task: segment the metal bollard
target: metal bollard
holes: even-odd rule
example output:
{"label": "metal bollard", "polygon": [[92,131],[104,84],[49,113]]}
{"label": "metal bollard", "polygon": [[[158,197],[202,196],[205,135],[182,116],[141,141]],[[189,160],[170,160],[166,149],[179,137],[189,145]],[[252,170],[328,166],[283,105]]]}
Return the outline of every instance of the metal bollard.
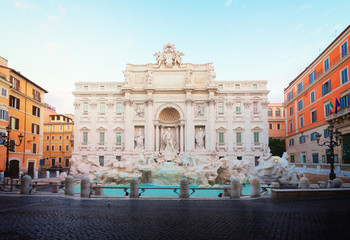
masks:
{"label": "metal bollard", "polygon": [[259,179],[255,178],[252,178],[248,181],[250,181],[250,197],[252,198],[256,197],[260,197],[260,183]]}
{"label": "metal bollard", "polygon": [[57,182],[53,182],[52,185],[52,193],[58,193],[59,191],[60,183],[58,180]]}
{"label": "metal bollard", "polygon": [[74,196],[74,179],[73,177],[69,175],[69,177],[68,175],[65,179],[65,195],[66,195]]}
{"label": "metal bollard", "polygon": [[183,177],[180,181],[180,193],[179,198],[189,198],[189,182],[187,178],[185,177]]}
{"label": "metal bollard", "polygon": [[310,189],[310,182],[308,178],[302,177],[304,178],[300,178],[299,183],[299,188],[302,189]]}
{"label": "metal bollard", "polygon": [[32,180],[30,176],[28,175],[26,175],[22,177],[20,187],[20,193],[23,194],[30,194],[30,193],[32,189]]}
{"label": "metal bollard", "polygon": [[17,187],[16,185],[18,181],[18,179],[11,179],[11,191],[16,191]]}
{"label": "metal bollard", "polygon": [[50,178],[50,171],[46,171],[46,178]]}
{"label": "metal bollard", "polygon": [[90,180],[88,176],[84,176],[81,181],[81,191],[80,196],[82,197],[86,197],[88,198],[90,194],[90,188],[91,184]]}
{"label": "metal bollard", "polygon": [[241,185],[239,181],[240,180],[236,178],[232,178],[231,181],[231,187],[230,198],[239,199],[241,195]]}
{"label": "metal bollard", "polygon": [[139,196],[139,184],[137,178],[133,178],[130,183],[130,198],[138,198]]}

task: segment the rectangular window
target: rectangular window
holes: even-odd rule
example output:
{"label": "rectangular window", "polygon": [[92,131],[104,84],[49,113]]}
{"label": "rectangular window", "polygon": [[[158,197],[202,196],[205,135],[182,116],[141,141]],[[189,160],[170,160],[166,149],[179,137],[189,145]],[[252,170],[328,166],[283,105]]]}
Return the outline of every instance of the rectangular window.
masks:
{"label": "rectangular window", "polygon": [[289,109],[289,115],[292,116],[293,114],[293,107],[292,105]]}
{"label": "rectangular window", "polygon": [[302,116],[299,117],[300,128],[304,127],[304,117]]}
{"label": "rectangular window", "polygon": [[99,160],[100,166],[104,166],[104,156],[99,156]]}
{"label": "rectangular window", "polygon": [[37,101],[41,102],[40,94],[41,93],[34,89],[32,90],[33,92],[33,98]]}
{"label": "rectangular window", "polygon": [[291,161],[291,163],[294,163],[295,161],[295,155],[294,154],[290,154],[291,159],[290,157]]}
{"label": "rectangular window", "polygon": [[257,84],[253,84],[253,89],[257,89]]}
{"label": "rectangular window", "polygon": [[289,146],[294,146],[294,139],[290,139],[289,142]]}
{"label": "rectangular window", "polygon": [[100,132],[99,135],[99,141],[100,143],[104,143],[105,139],[105,133],[104,132]]}
{"label": "rectangular window", "polygon": [[300,152],[301,162],[302,163],[306,163],[306,154],[307,153],[303,152],[301,154]]}
{"label": "rectangular window", "polygon": [[318,153],[312,153],[312,162],[315,163],[319,163],[319,157]]}
{"label": "rectangular window", "polygon": [[83,103],[83,112],[86,113],[88,112],[88,103]]}
{"label": "rectangular window", "polygon": [[288,93],[288,101],[291,101],[293,97],[293,91],[292,91]]}
{"label": "rectangular window", "polygon": [[312,91],[310,94],[310,101],[311,103],[315,102],[315,91]]}
{"label": "rectangular window", "polygon": [[60,135],[59,138],[59,140],[62,140],[62,135]]}
{"label": "rectangular window", "polygon": [[272,124],[270,122],[269,126],[269,129],[272,129]]}
{"label": "rectangular window", "polygon": [[223,90],[223,85],[221,84],[219,85],[218,86],[218,90]]}
{"label": "rectangular window", "polygon": [[325,113],[327,117],[330,113],[330,107],[329,103],[325,105]]}
{"label": "rectangular window", "polygon": [[69,145],[66,145],[66,151],[69,151]]}
{"label": "rectangular window", "polygon": [[11,76],[10,81],[12,84],[12,88],[18,91],[20,90],[20,81],[17,79],[13,77],[12,78]]}
{"label": "rectangular window", "polygon": [[47,130],[50,131],[50,126],[47,126]]}
{"label": "rectangular window", "polygon": [[84,91],[87,91],[88,90],[88,86],[84,86]]}
{"label": "rectangular window", "polygon": [[39,125],[32,123],[32,133],[37,134],[39,134]]}
{"label": "rectangular window", "polygon": [[51,147],[52,152],[53,151],[55,151],[55,146],[53,144]]}
{"label": "rectangular window", "polygon": [[277,129],[280,130],[280,123],[277,123]]}
{"label": "rectangular window", "polygon": [[290,128],[290,132],[294,131],[293,130],[293,122],[291,120],[289,123]]}
{"label": "rectangular window", "polygon": [[301,99],[298,103],[298,111],[302,110],[303,108],[303,100]]}
{"label": "rectangular window", "polygon": [[46,151],[49,151],[49,145],[46,146]]}
{"label": "rectangular window", "polygon": [[303,89],[303,82],[300,82],[298,85],[298,93],[300,93]]}
{"label": "rectangular window", "polygon": [[62,125],[58,126],[60,127],[60,131],[63,131],[63,126]]}
{"label": "rectangular window", "polygon": [[105,113],[105,103],[100,103],[100,113]]}
{"label": "rectangular window", "polygon": [[310,134],[310,139],[311,141],[315,141],[316,140],[316,136],[317,132],[314,132]]}
{"label": "rectangular window", "polygon": [[311,112],[311,122],[314,123],[317,121],[317,115],[316,110],[315,110]]}
{"label": "rectangular window", "polygon": [[253,113],[256,114],[258,113],[258,102],[253,102]]}
{"label": "rectangular window", "polygon": [[275,116],[280,117],[281,113],[281,111],[278,107],[275,111]]}
{"label": "rectangular window", "polygon": [[236,113],[240,113],[241,111],[241,103],[239,102],[240,103],[236,103]]}
{"label": "rectangular window", "polygon": [[55,125],[53,125],[52,128],[53,132],[55,129]]}
{"label": "rectangular window", "polygon": [[1,88],[1,96],[7,98],[8,96],[8,90],[5,88]]}
{"label": "rectangular window", "polygon": [[242,136],[241,132],[237,132],[236,135],[236,140],[238,144],[241,144],[242,142]]}
{"label": "rectangular window", "polygon": [[348,54],[348,42],[347,41],[345,42],[341,45],[341,55],[342,59],[344,57]]}
{"label": "rectangular window", "polygon": [[116,133],[116,142],[117,144],[121,144],[122,142],[122,134],[120,133]]}
{"label": "rectangular window", "polygon": [[348,82],[348,78],[349,80],[348,75],[348,68],[346,68],[342,70],[341,73],[341,80],[342,84],[346,84],[344,83]]}
{"label": "rectangular window", "polygon": [[12,129],[14,129],[18,130],[19,128],[19,119],[18,119],[14,117],[10,117],[10,124]]}
{"label": "rectangular window", "polygon": [[259,132],[254,132],[254,143],[259,143]]}
{"label": "rectangular window", "polygon": [[327,127],[325,130],[324,128],[324,138],[328,138],[329,136],[329,131]]}
{"label": "rectangular window", "polygon": [[314,82],[315,78],[316,75],[315,70],[313,72],[309,74],[309,83],[310,85]]}
{"label": "rectangular window", "polygon": [[350,106],[350,93],[348,93],[348,94],[341,97],[340,96],[339,102],[340,100],[340,109],[346,108],[346,107]]}
{"label": "rectangular window", "polygon": [[83,132],[83,143],[87,143],[88,141],[88,132]]}
{"label": "rectangular window", "polygon": [[225,133],[221,132],[219,134],[219,143],[224,143],[224,134]]}
{"label": "rectangular window", "polygon": [[117,91],[120,91],[121,90],[121,86],[119,85],[117,85]]}
{"label": "rectangular window", "polygon": [[219,114],[223,114],[224,112],[224,103],[223,102],[219,102],[218,105],[218,112]]}
{"label": "rectangular window", "polygon": [[8,121],[8,117],[9,117],[8,111],[7,111],[0,109],[0,120]]}
{"label": "rectangular window", "polygon": [[235,84],[236,89],[240,89],[240,84]]}
{"label": "rectangular window", "polygon": [[322,86],[322,96],[323,96],[329,93],[330,91],[331,93],[331,84],[330,80],[326,81]]}
{"label": "rectangular window", "polygon": [[17,98],[11,95],[10,94],[9,105],[9,106],[17,109],[20,109],[20,99]]}
{"label": "rectangular window", "polygon": [[101,91],[105,90],[105,86],[103,85],[101,85],[100,88],[100,90],[103,90]]}
{"label": "rectangular window", "polygon": [[70,126],[68,124],[66,127],[67,130],[70,130]]}
{"label": "rectangular window", "polygon": [[68,141],[70,137],[69,136],[68,134],[66,137],[66,138]]}
{"label": "rectangular window", "polygon": [[121,114],[122,112],[122,103],[121,102],[117,102],[116,106],[116,110],[117,114]]}
{"label": "rectangular window", "polygon": [[300,136],[299,139],[299,143],[301,144],[305,143],[305,138],[306,140],[305,136]]}
{"label": "rectangular window", "polygon": [[53,141],[55,138],[54,134],[51,138],[52,138]]}
{"label": "rectangular window", "polygon": [[324,72],[328,71],[329,69],[329,58],[327,58],[324,62]]}

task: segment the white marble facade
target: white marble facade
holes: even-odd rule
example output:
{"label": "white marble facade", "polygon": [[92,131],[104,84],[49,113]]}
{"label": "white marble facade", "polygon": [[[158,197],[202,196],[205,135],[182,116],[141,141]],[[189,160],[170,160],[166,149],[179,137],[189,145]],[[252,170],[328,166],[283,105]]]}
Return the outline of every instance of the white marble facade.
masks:
{"label": "white marble facade", "polygon": [[202,157],[225,157],[229,159],[251,159],[254,165],[254,160],[263,155],[263,150],[268,144],[267,96],[269,92],[266,88],[267,81],[215,81],[216,77],[212,63],[202,64],[183,63],[181,58],[184,54],[176,50],[173,45],[167,43],[162,51],[155,53],[156,63],[140,65],[128,64],[124,72],[124,82],[76,82],[75,87],[75,124],[73,160],[77,158],[84,159],[88,161],[99,161],[104,164],[135,157],[142,152],[159,156],[165,156],[168,162],[174,157],[163,153],[167,152],[175,155],[186,152],[195,153]]}

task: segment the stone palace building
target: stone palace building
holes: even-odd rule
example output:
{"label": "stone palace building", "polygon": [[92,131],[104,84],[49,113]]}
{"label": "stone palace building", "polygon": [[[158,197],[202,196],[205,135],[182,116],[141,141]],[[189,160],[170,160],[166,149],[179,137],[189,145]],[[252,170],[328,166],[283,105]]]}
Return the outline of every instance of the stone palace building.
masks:
{"label": "stone palace building", "polygon": [[155,53],[156,63],[138,65],[128,64],[124,72],[124,82],[76,82],[74,93],[75,119],[73,161],[77,158],[98,163],[101,165],[138,156],[141,152],[145,154],[155,154],[160,158],[164,157],[167,161],[171,161],[176,155],[188,153],[196,154],[202,159],[210,157],[225,157],[229,159],[249,159],[253,164],[263,153],[268,144],[268,122],[267,113],[268,101],[267,96],[269,92],[266,88],[267,81],[215,81],[216,76],[212,63],[201,64],[183,63],[182,59],[183,53],[176,50],[174,45],[166,44],[162,52]]}

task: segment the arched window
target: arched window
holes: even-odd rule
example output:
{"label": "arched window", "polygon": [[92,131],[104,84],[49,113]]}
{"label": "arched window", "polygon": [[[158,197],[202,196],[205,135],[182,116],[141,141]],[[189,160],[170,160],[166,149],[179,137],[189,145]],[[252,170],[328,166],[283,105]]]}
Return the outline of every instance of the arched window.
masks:
{"label": "arched window", "polygon": [[277,108],[275,112],[276,117],[277,116],[281,116],[281,112],[279,108]]}
{"label": "arched window", "polygon": [[268,116],[272,116],[272,109],[270,107],[268,110]]}

